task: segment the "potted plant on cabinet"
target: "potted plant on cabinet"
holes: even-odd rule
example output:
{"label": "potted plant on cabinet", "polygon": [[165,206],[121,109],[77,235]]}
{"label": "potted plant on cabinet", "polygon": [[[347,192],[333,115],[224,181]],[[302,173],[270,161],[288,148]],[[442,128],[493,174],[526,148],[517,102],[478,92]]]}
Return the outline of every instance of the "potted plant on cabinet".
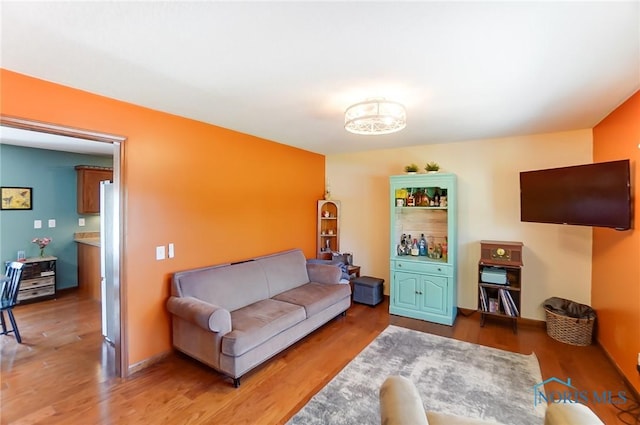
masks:
{"label": "potted plant on cabinet", "polygon": [[431,161],[426,164],[425,169],[427,172],[428,173],[434,173],[439,171],[440,167],[438,163]]}
{"label": "potted plant on cabinet", "polygon": [[407,172],[409,174],[414,174],[418,171],[419,167],[415,164],[414,163],[407,165],[404,168],[406,173]]}

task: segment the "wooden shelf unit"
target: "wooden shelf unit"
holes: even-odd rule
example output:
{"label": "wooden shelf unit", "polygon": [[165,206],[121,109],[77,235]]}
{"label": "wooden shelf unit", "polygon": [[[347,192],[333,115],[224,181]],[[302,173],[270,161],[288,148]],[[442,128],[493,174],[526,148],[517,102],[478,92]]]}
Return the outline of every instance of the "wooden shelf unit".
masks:
{"label": "wooden shelf unit", "polygon": [[[481,314],[480,326],[483,327],[488,316],[511,320],[514,333],[517,333],[517,319],[521,316],[522,296],[522,242],[502,241],[492,241],[482,240],[481,245],[481,257],[478,267],[478,309]],[[504,271],[506,278],[506,284],[501,284],[484,281],[482,275],[486,267],[493,271]]]}
{"label": "wooden shelf unit", "polygon": [[45,257],[37,257],[27,258],[24,262],[24,266],[21,278],[17,302],[22,303],[31,302],[54,298],[56,294],[56,265],[57,257],[49,256]]}
{"label": "wooden shelf unit", "polygon": [[340,218],[340,201],[334,200],[319,200],[317,207],[317,258],[322,259],[332,259],[334,252],[339,252]]}

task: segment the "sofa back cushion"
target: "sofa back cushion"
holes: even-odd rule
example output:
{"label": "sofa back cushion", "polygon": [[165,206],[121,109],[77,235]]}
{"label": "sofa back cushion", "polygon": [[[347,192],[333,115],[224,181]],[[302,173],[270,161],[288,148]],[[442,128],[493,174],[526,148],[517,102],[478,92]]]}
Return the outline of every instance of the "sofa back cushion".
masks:
{"label": "sofa back cushion", "polygon": [[286,291],[308,283],[309,279],[306,266],[306,258],[301,250],[293,250],[258,258],[255,261],[260,264],[265,273],[268,284],[269,292],[269,298]]}
{"label": "sofa back cushion", "polygon": [[263,269],[257,261],[249,261],[237,264],[217,266],[175,273],[173,280],[174,295],[185,297],[190,296],[221,307],[233,311],[253,303],[270,297],[267,278]]}

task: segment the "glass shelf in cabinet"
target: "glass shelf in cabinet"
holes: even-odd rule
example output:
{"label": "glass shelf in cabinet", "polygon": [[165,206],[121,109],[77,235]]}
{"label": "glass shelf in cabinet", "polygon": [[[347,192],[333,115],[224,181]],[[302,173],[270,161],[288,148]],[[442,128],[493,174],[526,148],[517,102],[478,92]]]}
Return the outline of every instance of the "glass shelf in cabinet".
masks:
{"label": "glass shelf in cabinet", "polygon": [[441,259],[430,258],[427,256],[422,256],[402,255],[393,255],[392,258],[394,260],[413,260],[437,264],[448,264],[448,260],[440,258]]}
{"label": "glass shelf in cabinet", "polygon": [[406,209],[413,210],[447,210],[448,208],[449,207],[431,206],[404,206],[400,207],[396,206],[395,208],[398,210],[402,210]]}

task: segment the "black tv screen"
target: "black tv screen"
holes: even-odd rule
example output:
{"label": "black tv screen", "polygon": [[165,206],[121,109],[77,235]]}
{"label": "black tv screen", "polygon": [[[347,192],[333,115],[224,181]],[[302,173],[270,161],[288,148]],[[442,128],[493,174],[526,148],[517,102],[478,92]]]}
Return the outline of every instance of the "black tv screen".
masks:
{"label": "black tv screen", "polygon": [[629,160],[615,161],[533,171],[520,172],[520,197],[521,221],[526,222],[554,223],[614,228],[620,230],[631,229],[631,207],[630,172]]}

